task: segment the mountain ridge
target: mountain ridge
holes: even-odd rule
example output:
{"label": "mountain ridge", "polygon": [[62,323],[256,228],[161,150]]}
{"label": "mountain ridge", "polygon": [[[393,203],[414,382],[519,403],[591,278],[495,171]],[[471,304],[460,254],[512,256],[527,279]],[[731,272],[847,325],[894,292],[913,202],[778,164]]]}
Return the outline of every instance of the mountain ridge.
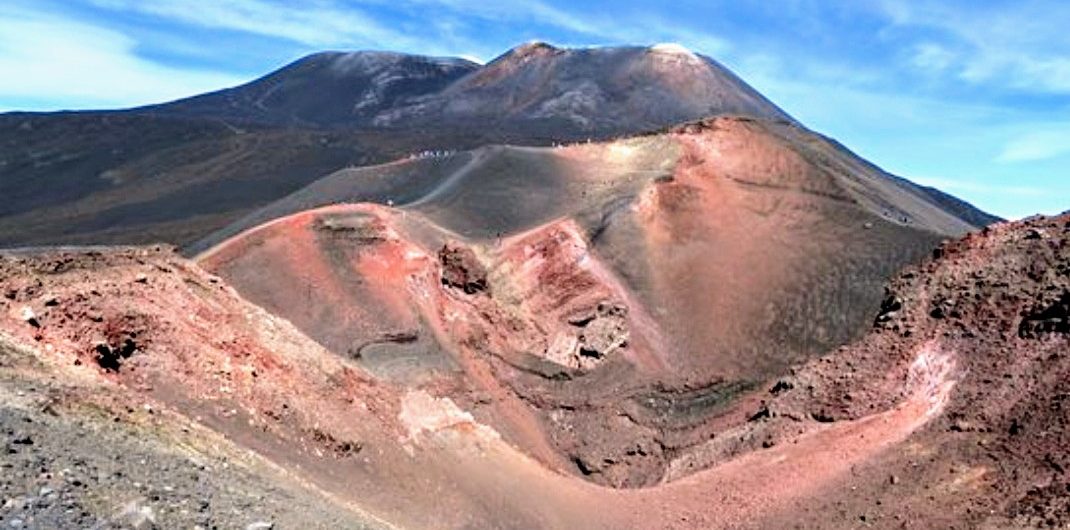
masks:
{"label": "mountain ridge", "polygon": [[[479,119],[489,109],[513,108],[520,101],[531,120],[562,120],[556,125],[601,137],[608,132],[636,132],[636,127],[617,127],[599,121],[599,114],[606,114],[606,101],[631,97],[612,88],[618,77],[635,77],[624,82],[642,86],[639,101],[621,103],[632,112],[649,112],[658,117],[639,128],[658,128],[689,119],[724,114],[738,114],[790,121],[790,117],[713,59],[671,45],[562,48],[538,41],[519,45],[482,65],[457,57],[437,57],[380,51],[322,52],[307,55],[249,83],[175,101],[135,108],[128,111],[175,116],[206,115],[268,125],[365,129],[427,127],[440,115],[425,116],[429,107],[442,107],[449,119],[463,123]],[[323,108],[310,108],[311,103],[299,99],[301,91],[313,87],[323,94],[315,99]],[[673,84],[682,84],[687,91],[673,93]],[[474,96],[489,96],[498,104],[494,104]],[[547,81],[546,72],[551,70],[556,77]],[[510,118],[498,112],[496,119]],[[674,99],[679,108],[665,101]]]}
{"label": "mountain ridge", "polygon": [[[564,49],[541,43],[529,43],[515,47],[483,66],[457,58],[434,58],[387,52],[326,52],[309,55],[247,84],[169,103],[115,111],[0,114],[0,194],[17,199],[0,208],[0,246],[30,246],[54,244],[139,244],[164,242],[185,247],[245,215],[340,169],[378,164],[424,152],[465,150],[496,144],[539,146],[640,135],[711,116],[730,115],[797,124],[790,116],[714,60],[673,45]],[[978,223],[992,218],[951,200],[947,204]]]}

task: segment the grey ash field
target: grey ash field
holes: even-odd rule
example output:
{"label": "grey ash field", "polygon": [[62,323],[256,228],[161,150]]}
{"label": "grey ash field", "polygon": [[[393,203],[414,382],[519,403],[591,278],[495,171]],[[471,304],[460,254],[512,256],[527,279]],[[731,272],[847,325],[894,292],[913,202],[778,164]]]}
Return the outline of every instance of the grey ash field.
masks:
{"label": "grey ash field", "polygon": [[0,115],[0,191],[17,198],[0,209],[0,244],[20,248],[0,252],[0,517],[11,528],[1043,528],[1070,525],[1066,421],[1070,220],[1065,216],[1005,223],[951,196],[887,173],[793,119],[713,60],[674,46],[567,50],[532,42],[487,63],[374,52],[316,54],[241,87],[145,108],[98,112]]}

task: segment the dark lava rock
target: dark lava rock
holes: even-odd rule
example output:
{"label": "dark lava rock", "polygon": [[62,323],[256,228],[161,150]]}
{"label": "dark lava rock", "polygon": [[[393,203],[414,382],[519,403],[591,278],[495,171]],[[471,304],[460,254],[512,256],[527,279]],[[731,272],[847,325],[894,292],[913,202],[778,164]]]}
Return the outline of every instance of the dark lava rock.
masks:
{"label": "dark lava rock", "polygon": [[769,391],[772,395],[778,395],[783,392],[794,389],[794,384],[789,381],[783,380],[778,380],[775,384]]}
{"label": "dark lava rock", "polygon": [[1019,336],[1029,338],[1049,333],[1070,333],[1070,290],[1063,293],[1059,300],[1041,310],[1026,315],[1019,327]]}
{"label": "dark lava rock", "polygon": [[880,310],[875,320],[875,323],[880,323],[888,321],[895,317],[898,312],[903,308],[903,303],[902,299],[894,295],[889,295],[881,304]]}
{"label": "dark lava rock", "polygon": [[439,252],[439,257],[442,268],[442,284],[452,287],[463,289],[466,294],[473,294],[486,290],[488,285],[486,270],[480,262],[473,251],[469,248],[454,242],[447,242]]}
{"label": "dark lava rock", "polygon": [[101,343],[95,346],[94,351],[96,355],[95,359],[99,366],[106,370],[115,372],[119,370],[123,361],[131,356],[137,351],[138,347],[136,343],[130,338],[125,338],[120,345],[114,347],[105,343]]}

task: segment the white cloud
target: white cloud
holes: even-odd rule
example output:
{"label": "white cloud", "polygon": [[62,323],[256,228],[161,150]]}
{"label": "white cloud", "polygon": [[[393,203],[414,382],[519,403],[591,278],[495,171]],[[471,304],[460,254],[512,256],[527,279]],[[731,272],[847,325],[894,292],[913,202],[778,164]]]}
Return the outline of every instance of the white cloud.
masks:
{"label": "white cloud", "polygon": [[1024,198],[1043,196],[1047,191],[1038,187],[998,185],[987,184],[974,181],[939,177],[915,177],[911,178],[914,182],[926,186],[934,187],[950,193],[970,192],[975,194],[988,195],[1009,195]]}
{"label": "white cloud", "polygon": [[430,8],[443,9],[472,18],[495,21],[526,21],[551,26],[571,32],[595,36],[605,36],[614,32],[613,25],[594,20],[565,11],[538,0],[501,0],[490,2],[483,0],[396,0],[388,3],[396,5],[407,5],[425,9]]}
{"label": "white cloud", "polygon": [[1007,143],[997,158],[997,161],[1007,163],[1030,162],[1052,159],[1063,155],[1070,154],[1070,123],[1061,127],[1050,128],[1027,133]]}
{"label": "white cloud", "polygon": [[291,41],[311,48],[360,49],[390,50],[431,55],[493,57],[505,50],[489,48],[485,43],[471,39],[469,22],[475,20],[520,23],[534,22],[574,33],[597,36],[607,34],[602,28],[612,28],[613,24],[603,24],[577,17],[542,2],[447,0],[370,0],[366,2],[418,18],[419,32],[403,24],[387,24],[357,8],[335,0],[321,0],[305,3],[270,0],[156,0],[149,2],[138,0],[88,0],[98,7],[119,11],[142,13],[185,24],[214,29],[240,32]]}
{"label": "white cloud", "polygon": [[174,99],[238,84],[241,79],[225,73],[169,67],[138,57],[135,52],[136,42],[121,33],[64,18],[32,12],[13,10],[0,15],[0,98],[10,101],[37,102],[49,109],[65,104],[80,108],[92,106],[132,106]]}
{"label": "white cloud", "polygon": [[904,27],[920,27],[938,30],[962,46],[961,57],[943,53],[932,47],[922,49],[914,60],[928,66],[955,67],[959,78],[974,84],[987,83],[1003,87],[1036,92],[1070,94],[1070,33],[1060,21],[1070,20],[1070,3],[1053,0],[1025,0],[999,5],[983,6],[972,3],[959,4],[926,0],[908,2],[885,0],[879,4],[882,12],[894,25]]}
{"label": "white cloud", "polygon": [[538,0],[499,0],[495,2],[476,0],[368,0],[378,6],[408,11],[435,29],[428,33],[399,30],[349,5],[333,0],[321,0],[310,5],[269,0],[156,0],[149,2],[138,0],[89,0],[96,6],[116,10],[133,11],[209,28],[237,31],[284,39],[314,47],[359,47],[405,51],[427,54],[492,56],[503,51],[488,49],[484,43],[472,41],[463,31],[466,21],[475,20],[544,26],[604,42],[643,44],[661,41],[677,41],[706,54],[719,54],[728,48],[727,42],[713,35],[645,15],[639,18],[585,14],[564,10]]}
{"label": "white cloud", "polygon": [[97,6],[117,10],[134,11],[167,18],[189,24],[210,28],[238,31],[280,38],[311,46],[322,47],[346,45],[366,46],[378,49],[411,49],[428,43],[385,26],[356,9],[339,7],[332,4],[278,3],[261,0],[155,0],[147,2],[138,0],[91,0]]}
{"label": "white cloud", "polygon": [[956,59],[956,55],[944,47],[933,43],[923,43],[916,46],[912,60],[913,64],[919,68],[936,73],[942,72],[948,69]]}

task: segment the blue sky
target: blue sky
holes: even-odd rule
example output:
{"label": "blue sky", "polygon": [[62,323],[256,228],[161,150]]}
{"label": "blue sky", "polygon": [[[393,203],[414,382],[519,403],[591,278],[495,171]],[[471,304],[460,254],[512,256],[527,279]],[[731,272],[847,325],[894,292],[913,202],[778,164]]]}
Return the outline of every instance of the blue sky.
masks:
{"label": "blue sky", "polygon": [[1038,212],[1055,213],[1070,209],[1070,2],[1059,0],[988,1],[866,0],[678,0],[673,2],[510,0],[308,0],[0,0],[0,111],[107,108],[163,101],[244,82],[308,53],[323,50],[385,49],[433,55],[457,55],[484,61],[521,42],[540,38],[563,47],[676,42],[719,60],[811,128],[835,138],[887,170],[958,195],[993,213],[1012,218]]}

